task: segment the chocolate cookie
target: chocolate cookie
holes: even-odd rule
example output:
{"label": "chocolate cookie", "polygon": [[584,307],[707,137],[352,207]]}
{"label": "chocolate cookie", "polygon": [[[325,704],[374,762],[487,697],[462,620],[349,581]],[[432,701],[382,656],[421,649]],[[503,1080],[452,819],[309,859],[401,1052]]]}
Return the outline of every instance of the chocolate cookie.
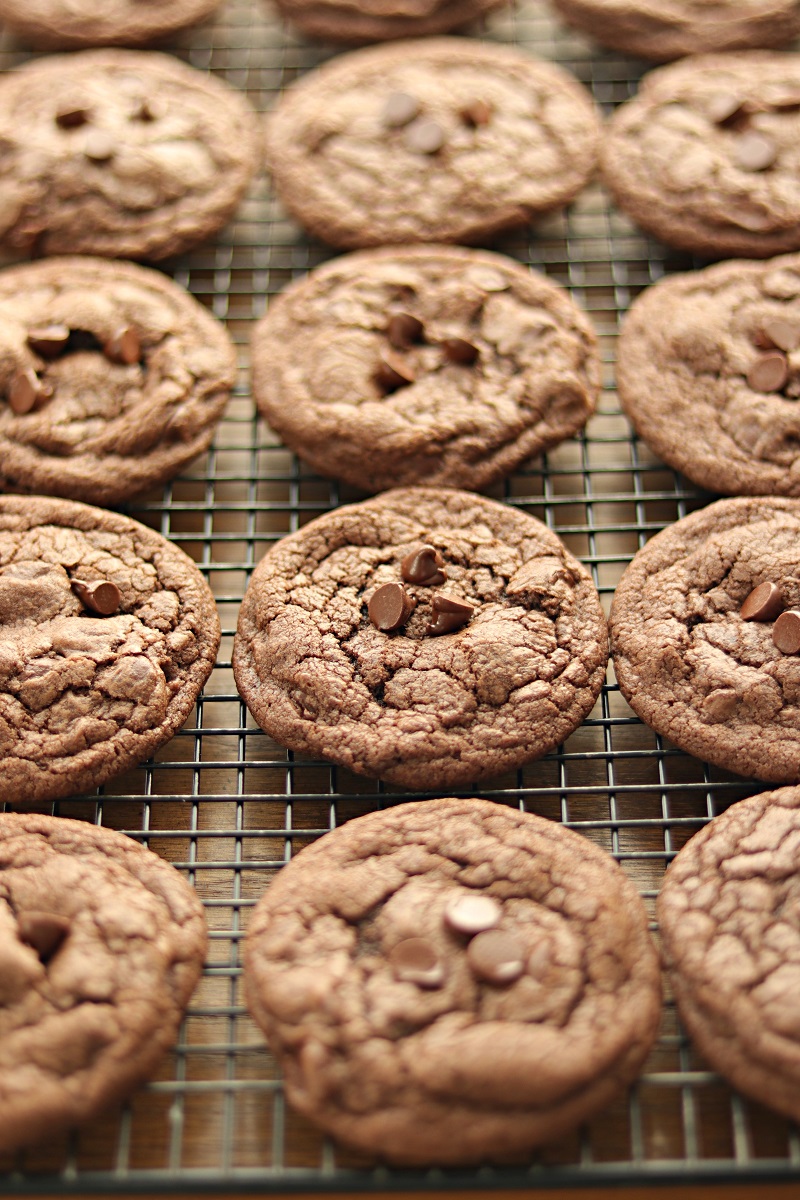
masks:
{"label": "chocolate cookie", "polygon": [[617,109],[608,126],[602,154],[604,177],[616,201],[639,225],[667,243],[710,257],[739,256],[764,258],[800,247],[800,55],[752,51],[735,54],[698,56],[651,72],[642,82],[638,95]]}
{"label": "chocolate cookie", "polygon": [[637,0],[636,0],[552,0],[554,7],[573,25],[589,34],[603,45],[651,60],[664,61],[704,52],[779,47],[800,36],[800,5],[794,0]]}
{"label": "chocolate cookie", "polygon": [[0,488],[65,496],[112,505],[171,477],[209,446],[235,379],[235,353],[225,330],[194,298],[160,273],[129,264],[72,256],[13,267],[0,272]]}
{"label": "chocolate cookie", "polygon": [[0,210],[0,240],[14,250],[43,255],[79,253],[158,260],[178,253],[214,234],[234,212],[255,170],[257,139],[255,117],[242,97],[221,81],[165,55],[121,50],[100,50],[34,60],[0,78],[0,140],[4,148],[4,185]]}
{"label": "chocolate cookie", "polygon": [[638,1073],[657,1032],[661,1003],[659,966],[638,892],[607,853],[564,826],[483,799],[439,799],[403,805],[351,821],[305,849],[281,871],[254,912],[244,950],[247,1003],[282,1063],[288,1098],[297,1109],[342,1140],[398,1164],[441,1164],[518,1159],[609,1103]]}
{"label": "chocolate cookie", "polygon": [[8,28],[39,48],[77,48],[111,45],[140,45],[157,40],[204,21],[219,6],[220,0],[125,0],[0,0],[0,19]]}
{"label": "chocolate cookie", "polygon": [[221,636],[212,592],[191,560],[162,536],[126,517],[57,498],[0,496],[0,801],[39,803],[95,787],[146,758],[182,726],[213,667]]}
{"label": "chocolate cookie", "polygon": [[505,46],[455,39],[435,39],[369,48],[338,57],[305,76],[286,91],[267,125],[267,161],[282,201],[303,226],[330,243],[344,248],[407,242],[478,241],[509,228],[524,226],[541,214],[566,204],[582,189],[594,170],[599,138],[599,121],[587,91],[562,69]]}
{"label": "chocolate cookie", "polygon": [[277,7],[285,18],[308,36],[334,42],[357,43],[442,34],[464,27],[503,4],[507,0],[277,0]]}
{"label": "chocolate cookie", "polygon": [[590,575],[544,525],[520,511],[468,493],[420,488],[390,491],[374,499],[332,511],[275,544],[256,569],[242,604],[232,662],[238,688],[257,722],[281,744],[411,788],[429,789],[476,780],[532,761],[565,739],[591,710],[604,680],[607,655],[607,626]]}
{"label": "chocolate cookie", "polygon": [[703,487],[726,494],[800,494],[800,254],[761,263],[734,261],[662,281],[645,291],[634,303],[624,323],[618,350],[617,378],[622,405],[639,433],[661,458]]}
{"label": "chocolate cookie", "polygon": [[104,1113],[150,1075],[176,1037],[182,1014],[202,971],[207,941],[202,905],[193,890],[170,865],[123,835],[78,821],[36,815],[0,814],[0,1151],[11,1151]]}
{"label": "chocolate cookie", "polygon": [[291,286],[269,309],[253,334],[253,394],[260,411],[285,442],[318,470],[371,491],[417,482],[480,489],[514,470],[520,462],[574,434],[593,412],[601,380],[595,333],[565,292],[543,276],[501,256],[456,248],[409,247],[364,252],[329,262]]}
{"label": "chocolate cookie", "polygon": [[739,498],[719,501],[660,532],[635,556],[616,591],[611,614],[612,648],[618,682],[627,702],[646,723],[686,751],[732,771],[770,781],[790,782],[800,778],[800,619],[800,500]]}
{"label": "chocolate cookie", "polygon": [[796,1120],[800,1119],[800,1020],[797,1003],[800,939],[796,916],[800,902],[800,879],[796,849],[800,836],[800,788],[794,787],[754,796],[732,806],[691,839],[668,870],[658,905],[663,951],[682,1019],[705,1059],[742,1092]]}

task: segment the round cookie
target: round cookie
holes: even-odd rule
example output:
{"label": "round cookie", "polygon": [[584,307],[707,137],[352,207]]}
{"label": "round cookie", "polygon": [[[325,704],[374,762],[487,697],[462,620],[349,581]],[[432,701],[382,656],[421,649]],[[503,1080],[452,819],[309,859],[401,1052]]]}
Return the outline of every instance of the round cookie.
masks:
{"label": "round cookie", "polygon": [[611,1102],[637,1075],[657,1032],[661,1005],[660,968],[639,894],[608,853],[563,826],[508,807],[479,799],[437,799],[400,806],[353,820],[306,848],[281,871],[255,909],[245,945],[245,986],[248,1005],[282,1063],[288,1099],[297,1109],[342,1141],[396,1163],[423,1165],[517,1160]]}
{"label": "round cookie", "polygon": [[736,54],[698,56],[655,70],[644,78],[636,97],[619,107],[609,122],[602,152],[603,176],[617,203],[643,228],[668,244],[710,257],[767,257],[800,247],[800,55],[747,50]]}
{"label": "round cookie", "polygon": [[664,461],[707,489],[728,494],[800,495],[800,254],[761,263],[734,261],[661,281],[638,296],[625,320],[618,348],[617,379],[622,405],[640,435]]}
{"label": "round cookie", "polygon": [[565,292],[543,276],[499,255],[450,247],[417,247],[367,251],[329,262],[289,287],[271,306],[252,336],[253,394],[261,413],[284,442],[320,471],[370,491],[418,483],[480,489],[512,472],[521,462],[574,434],[592,414],[601,382],[595,332]]}
{"label": "round cookie", "polygon": [[220,638],[219,620],[211,591],[193,562],[167,539],[127,517],[52,497],[0,497],[0,758],[0,802],[38,803],[92,789],[145,759],[183,725],[213,667]]}
{"label": "round cookie", "polygon": [[285,18],[309,37],[335,42],[358,43],[443,34],[466,26],[504,4],[506,0],[276,0],[278,9]]}
{"label": "round cookie", "polygon": [[142,45],[168,36],[205,20],[219,7],[220,0],[160,0],[156,3],[139,0],[0,0],[0,19],[6,27],[37,47],[46,49],[63,48],[80,49],[93,46],[118,45]]}
{"label": "round cookie", "polygon": [[797,1121],[800,1117],[800,1025],[796,1000],[800,942],[797,919],[800,891],[796,848],[800,835],[800,788],[790,787],[748,798],[734,805],[695,835],[679,853],[667,873],[658,904],[662,951],[682,1019],[704,1058],[739,1090]]}
{"label": "round cookie", "polygon": [[584,186],[595,169],[600,125],[588,92],[564,70],[506,46],[443,38],[374,47],[339,56],[289,87],[267,121],[267,163],[284,206],[309,230],[334,246],[353,248],[393,243],[480,241],[568,203]]}
{"label": "round cookie", "polygon": [[[792,625],[798,618],[789,614],[800,607],[800,500],[737,498],[719,501],[677,522],[652,538],[627,567],[613,599],[610,626],[616,675],[624,697],[644,722],[689,753],[739,774],[780,783],[800,779],[800,656],[778,626]],[[763,585],[770,596],[744,606],[753,591]]]}
{"label": "round cookie", "polygon": [[0,272],[0,489],[37,492],[112,505],[171,477],[209,446],[235,380],[235,351],[223,326],[193,298],[162,274],[130,264],[70,256],[13,267]]}
{"label": "round cookie", "polygon": [[234,212],[255,170],[258,139],[255,117],[242,96],[219,80],[166,55],[122,50],[92,50],[34,60],[0,78],[0,139],[4,147],[4,184],[0,206],[0,241],[13,250],[43,255],[78,253],[159,260],[187,249],[216,232]]}
{"label": "round cookie", "polygon": [[181,1017],[202,971],[208,941],[202,905],[193,890],[172,867],[125,836],[100,827],[62,818],[2,813],[0,823],[0,1152],[9,1152],[105,1113],[148,1077],[177,1037]]}
{"label": "round cookie", "polygon": [[607,625],[589,574],[546,526],[520,511],[465,492],[419,488],[391,490],[374,499],[331,511],[276,544],[257,567],[243,601],[232,657],[237,686],[257,722],[282,745],[409,788],[434,789],[491,776],[538,758],[565,739],[590,712],[604,680],[607,655]]}
{"label": "round cookie", "polygon": [[572,25],[589,34],[603,45],[651,60],[665,61],[693,54],[754,48],[781,47],[800,35],[800,7],[795,0],[701,0],[552,0],[554,6]]}

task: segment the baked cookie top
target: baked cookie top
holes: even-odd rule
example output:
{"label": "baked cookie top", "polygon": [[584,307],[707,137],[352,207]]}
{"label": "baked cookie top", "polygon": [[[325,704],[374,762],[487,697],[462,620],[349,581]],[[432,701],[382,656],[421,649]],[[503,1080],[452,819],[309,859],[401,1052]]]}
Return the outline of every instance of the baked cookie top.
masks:
{"label": "baked cookie top", "polygon": [[283,1065],[288,1099],[300,1111],[346,1142],[397,1163],[421,1164],[516,1160],[603,1106],[636,1076],[656,1034],[661,1004],[659,969],[643,906],[634,886],[607,853],[562,825],[479,799],[439,799],[403,805],[351,821],[302,851],[277,877],[254,911],[245,946],[245,987],[249,1006]]}
{"label": "baked cookie top", "polygon": [[100,827],[58,817],[2,813],[0,823],[0,1151],[11,1151],[102,1114],[148,1077],[176,1037],[181,1017],[202,971],[207,941],[202,905],[191,888],[172,867],[125,836]]}
{"label": "baked cookie top", "polygon": [[800,35],[800,8],[795,0],[628,0],[627,0],[553,0],[554,7],[571,23],[590,34],[604,45],[649,59],[664,61],[699,53],[782,46]]}
{"label": "baked cookie top", "polygon": [[607,625],[590,575],[545,525],[517,510],[465,492],[419,488],[391,490],[374,499],[331,511],[276,544],[257,567],[242,603],[232,662],[239,690],[258,723],[281,744],[411,788],[430,789],[489,776],[537,758],[566,738],[591,710],[604,680],[607,655]]}
{"label": "baked cookie top", "polygon": [[417,246],[368,251],[335,259],[289,287],[271,306],[253,333],[253,393],[261,413],[287,444],[320,471],[369,490],[420,483],[480,489],[511,472],[523,460],[563,440],[581,428],[594,409],[600,381],[599,357],[592,325],[560,287],[506,257],[458,248]]}
{"label": "baked cookie top", "polygon": [[637,96],[620,107],[609,122],[602,153],[604,178],[618,204],[642,227],[669,244],[712,257],[737,256],[765,258],[800,246],[800,55],[745,51],[736,54],[699,56],[653,71],[643,79]]}
{"label": "baked cookie top", "polygon": [[661,281],[638,296],[624,322],[617,355],[617,379],[622,405],[639,433],[663,460],[706,489],[731,494],[800,495],[800,254],[761,263],[734,261]]}
{"label": "baked cookie top", "polygon": [[310,36],[330,41],[354,43],[443,34],[465,26],[503,4],[506,0],[277,0],[277,5],[284,17]]}
{"label": "baked cookie top", "polygon": [[110,45],[139,45],[162,38],[204,20],[219,6],[220,0],[140,0],[0,0],[0,18],[8,27],[39,48],[81,48]]}
{"label": "baked cookie top", "polygon": [[600,126],[589,93],[564,70],[506,46],[443,38],[368,48],[335,58],[288,88],[267,123],[267,163],[282,201],[304,227],[333,245],[346,248],[408,242],[473,241],[516,226],[569,202],[584,186],[595,169]]}
{"label": "baked cookie top", "polygon": [[796,1001],[800,937],[796,915],[800,901],[797,847],[800,836],[800,788],[792,787],[754,796],[732,806],[693,837],[679,853],[667,873],[658,904],[662,950],[682,1018],[704,1058],[741,1091],[796,1120],[800,1117],[800,1024]]}
{"label": "baked cookie top", "polygon": [[182,726],[213,667],[220,638],[219,622],[211,590],[190,558],[160,535],[124,516],[53,498],[0,496],[0,758],[0,800],[16,803],[41,802],[93,788],[146,758]]}
{"label": "baked cookie top", "polygon": [[681,520],[655,536],[636,556],[626,571],[613,598],[610,625],[616,676],[627,702],[647,724],[690,753],[739,774],[784,783],[800,777],[800,657],[788,632],[800,618],[800,500],[735,498],[719,501]]}
{"label": "baked cookie top", "polygon": [[80,53],[33,60],[0,79],[0,131],[5,165],[0,206],[0,240],[14,249],[41,254],[79,253],[161,260],[206,239],[224,224],[241,198],[256,168],[257,129],[254,115],[242,96],[215,77],[193,69],[167,55],[120,50],[88,50]]}
{"label": "baked cookie top", "polygon": [[65,496],[102,504],[114,504],[172,476],[209,446],[235,379],[235,351],[223,326],[190,295],[160,273],[129,264],[71,256],[13,267],[0,272],[0,488]]}

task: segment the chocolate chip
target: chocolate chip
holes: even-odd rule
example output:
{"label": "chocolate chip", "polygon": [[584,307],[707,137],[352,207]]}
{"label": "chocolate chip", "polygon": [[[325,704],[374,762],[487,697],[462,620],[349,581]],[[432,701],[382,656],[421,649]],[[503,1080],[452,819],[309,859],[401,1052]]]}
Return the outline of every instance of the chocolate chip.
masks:
{"label": "chocolate chip", "polygon": [[77,128],[89,122],[91,113],[89,109],[81,105],[76,105],[65,103],[58,110],[55,117],[55,121],[58,126],[63,129]]}
{"label": "chocolate chip", "polygon": [[497,929],[492,929],[478,934],[470,943],[466,952],[468,962],[474,974],[479,978],[496,985],[510,984],[515,981],[522,975],[524,968],[524,948],[519,939],[509,932]]}
{"label": "chocolate chip", "polygon": [[734,149],[734,162],[744,170],[752,172],[760,172],[773,165],[778,155],[778,149],[774,142],[767,136],[755,130],[746,130],[738,136]]}
{"label": "chocolate chip", "polygon": [[424,328],[422,323],[419,319],[408,313],[399,313],[391,316],[386,327],[386,334],[391,345],[395,348],[401,350],[407,349],[413,344],[422,342],[424,334]]}
{"label": "chocolate chip", "polygon": [[397,943],[388,954],[388,961],[397,980],[414,983],[421,987],[434,988],[441,986],[444,979],[444,968],[432,943],[422,937],[411,937]]}
{"label": "chocolate chip", "polygon": [[750,368],[746,377],[748,384],[753,391],[766,394],[780,391],[787,381],[789,370],[788,362],[784,354],[779,350],[764,352]]}
{"label": "chocolate chip", "polygon": [[373,376],[375,382],[382,391],[387,394],[394,392],[414,382],[416,376],[410,366],[394,355],[388,354],[382,354]]}
{"label": "chocolate chip", "polygon": [[383,632],[391,632],[403,626],[414,609],[416,602],[399,583],[388,583],[378,588],[373,594],[368,604],[369,619],[376,628]]}
{"label": "chocolate chip", "polygon": [[702,702],[703,715],[711,722],[722,722],[734,715],[738,702],[736,693],[731,689],[716,689],[707,695]]}
{"label": "chocolate chip", "polygon": [[740,617],[746,621],[770,621],[775,619],[783,609],[784,603],[781,589],[775,584],[771,582],[764,582],[751,591],[740,608]]}
{"label": "chocolate chip", "polygon": [[470,620],[474,610],[472,605],[459,599],[440,593],[433,597],[432,606],[435,620],[426,626],[426,631],[430,634],[436,635],[449,633],[465,626]]}
{"label": "chocolate chip", "polygon": [[800,649],[800,611],[791,609],[782,613],[777,619],[773,628],[773,643],[783,654],[796,654]]}
{"label": "chocolate chip", "polygon": [[397,91],[390,93],[386,101],[382,116],[383,124],[390,128],[402,127],[410,123],[418,115],[420,107],[416,98],[405,92]]}
{"label": "chocolate chip", "polygon": [[468,125],[474,128],[487,125],[490,121],[494,112],[493,106],[485,100],[481,99],[477,99],[460,110],[460,115],[463,121]]}
{"label": "chocolate chip", "polygon": [[112,615],[118,611],[121,600],[121,596],[118,588],[112,581],[99,581],[88,583],[78,579],[71,579],[71,587],[88,610],[104,616]]}
{"label": "chocolate chip", "polygon": [[401,576],[405,582],[426,586],[433,586],[443,583],[446,577],[440,569],[444,564],[442,556],[437,549],[429,545],[424,545],[420,549],[413,551],[402,560],[401,567]]}
{"label": "chocolate chip", "polygon": [[70,929],[70,923],[67,919],[54,914],[33,910],[18,915],[17,922],[20,939],[36,951],[41,961],[45,963],[53,957],[64,941]]}
{"label": "chocolate chip", "polygon": [[151,122],[163,118],[166,114],[166,107],[164,103],[153,97],[141,100],[133,114],[133,119],[139,120],[145,122]]}
{"label": "chocolate chip", "polygon": [[457,364],[466,366],[473,365],[479,357],[479,349],[467,340],[459,338],[450,338],[442,341],[441,346],[445,357],[450,361]]}
{"label": "chocolate chip", "polygon": [[13,412],[19,415],[24,415],[39,407],[52,396],[53,391],[49,384],[43,383],[32,368],[27,368],[17,372],[13,377],[10,383],[8,393],[8,402]]}
{"label": "chocolate chip", "polygon": [[509,289],[510,285],[508,279],[498,270],[488,267],[477,266],[470,269],[467,276],[470,281],[487,292],[501,292]]}
{"label": "chocolate chip", "polygon": [[91,162],[104,163],[113,159],[115,152],[115,144],[113,140],[105,131],[97,129],[90,131],[83,145],[83,153]]}
{"label": "chocolate chip", "polygon": [[448,903],[444,911],[444,920],[452,929],[462,934],[473,935],[492,929],[499,923],[502,915],[501,907],[491,896],[460,894]]}
{"label": "chocolate chip", "polygon": [[129,327],[123,327],[115,332],[112,336],[103,346],[103,352],[110,361],[122,364],[131,365],[139,362],[141,355],[141,343],[135,330]]}
{"label": "chocolate chip", "polygon": [[740,97],[731,92],[719,92],[712,94],[707,103],[707,110],[709,118],[715,125],[724,126],[735,121],[744,114],[745,108],[744,104]]}
{"label": "chocolate chip", "polygon": [[435,120],[425,118],[416,121],[407,128],[405,136],[406,147],[413,152],[428,155],[434,154],[440,150],[444,144],[445,138],[444,130]]}
{"label": "chocolate chip", "polygon": [[800,344],[800,317],[784,316],[766,318],[762,323],[759,332],[759,344],[766,346],[771,346],[787,352],[795,350]]}
{"label": "chocolate chip", "polygon": [[51,325],[32,329],[28,332],[27,343],[34,352],[47,359],[54,359],[66,348],[70,333],[68,327],[63,325]]}

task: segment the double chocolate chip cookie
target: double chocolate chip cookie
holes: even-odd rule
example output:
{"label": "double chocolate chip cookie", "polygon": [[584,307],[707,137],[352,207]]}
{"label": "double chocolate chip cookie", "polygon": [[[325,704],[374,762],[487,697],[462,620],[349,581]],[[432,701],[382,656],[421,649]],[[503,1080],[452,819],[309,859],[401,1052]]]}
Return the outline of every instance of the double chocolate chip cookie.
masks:
{"label": "double chocolate chip cookie", "polygon": [[254,115],[239,93],[207,73],[196,71],[170,56],[122,50],[91,50],[76,54],[41,58],[0,78],[0,142],[3,147],[3,185],[0,197],[0,241],[13,250],[44,255],[79,253],[158,260],[179,253],[215,233],[234,212],[254,172],[258,139]]}
{"label": "double chocolate chip cookie", "polygon": [[0,1152],[12,1151],[103,1114],[150,1076],[176,1038],[181,1017],[202,971],[207,941],[202,905],[191,888],[172,867],[130,839],[106,829],[71,820],[35,815],[0,814]]}
{"label": "double chocolate chip cookie", "polygon": [[619,107],[609,124],[602,154],[604,178],[618,204],[643,228],[669,244],[710,257],[765,257],[800,248],[800,55],[745,51],[736,54],[699,56],[654,71],[645,77],[636,97]]}
{"label": "double chocolate chip cookie", "polygon": [[607,655],[607,625],[590,575],[543,524],[512,508],[463,492],[419,488],[389,491],[372,500],[335,510],[280,541],[257,567],[242,604],[232,662],[238,687],[255,719],[277,741],[296,751],[324,756],[355,771],[421,790],[464,783],[522,765],[561,743],[591,710],[604,680]]}
{"label": "double chocolate chip cookie", "polygon": [[687,752],[740,774],[770,781],[793,782],[800,777],[800,500],[739,498],[720,501],[683,519],[654,537],[634,558],[616,591],[611,613],[612,648],[618,682],[627,701],[642,720]]}
{"label": "double chocolate chip cookie", "polygon": [[652,60],[663,61],[706,52],[779,47],[800,36],[800,7],[796,0],[553,0],[554,7],[572,24],[590,35],[604,45]]}
{"label": "double chocolate chip cookie", "polygon": [[692,838],[669,868],[658,903],[663,953],[683,1021],[705,1059],[741,1091],[797,1121],[800,1117],[800,1016],[796,1002],[800,970],[800,939],[797,916],[800,900],[797,846],[800,839],[800,788],[794,787],[754,796],[734,805]]}
{"label": "double chocolate chip cookie", "polygon": [[0,799],[14,804],[47,801],[96,787],[144,759],[182,727],[212,669],[221,637],[212,592],[191,560],[165,538],[128,518],[65,500],[0,496]]}
{"label": "double chocolate chip cookie", "polygon": [[594,409],[600,382],[599,358],[592,326],[566,293],[543,276],[499,255],[445,247],[411,247],[362,252],[327,263],[290,287],[271,307],[253,334],[253,393],[261,413],[287,444],[320,471],[372,491],[419,482],[479,489],[512,472],[523,461],[580,430]]}
{"label": "double chocolate chip cookie", "polygon": [[506,0],[277,0],[277,6],[284,17],[308,36],[334,42],[359,43],[442,34],[464,27],[503,4]]}
{"label": "double chocolate chip cookie", "polygon": [[288,1100],[300,1111],[343,1141],[396,1163],[422,1164],[517,1160],[611,1102],[638,1073],[657,1032],[661,1004],[659,966],[638,892],[607,853],[570,830],[526,813],[479,799],[440,799],[409,804],[354,820],[307,848],[280,872],[253,914],[245,949],[245,985],[249,1006],[283,1065]]}
{"label": "double chocolate chip cookie", "polygon": [[505,46],[455,39],[424,40],[362,50],[335,58],[288,88],[267,123],[267,162],[282,201],[303,226],[333,245],[345,248],[412,242],[473,242],[528,223],[544,213],[567,204],[582,189],[595,169],[600,126],[589,93],[563,69]]}
{"label": "double chocolate chip cookie", "polygon": [[0,272],[0,489],[60,495],[101,504],[115,504],[172,476],[209,446],[235,379],[235,354],[225,329],[194,299],[162,274],[129,264],[71,256],[19,266]]}
{"label": "double chocolate chip cookie", "polygon": [[141,45],[163,38],[205,20],[219,6],[220,0],[0,0],[0,18],[5,26],[32,44],[43,49],[67,48],[80,49],[93,46],[120,45]]}
{"label": "double chocolate chip cookie", "polygon": [[738,261],[721,264],[687,275],[669,277],[647,290],[635,301],[624,323],[618,349],[617,378],[622,405],[641,436],[663,460],[703,487],[728,494],[800,495],[800,254],[760,263]]}

